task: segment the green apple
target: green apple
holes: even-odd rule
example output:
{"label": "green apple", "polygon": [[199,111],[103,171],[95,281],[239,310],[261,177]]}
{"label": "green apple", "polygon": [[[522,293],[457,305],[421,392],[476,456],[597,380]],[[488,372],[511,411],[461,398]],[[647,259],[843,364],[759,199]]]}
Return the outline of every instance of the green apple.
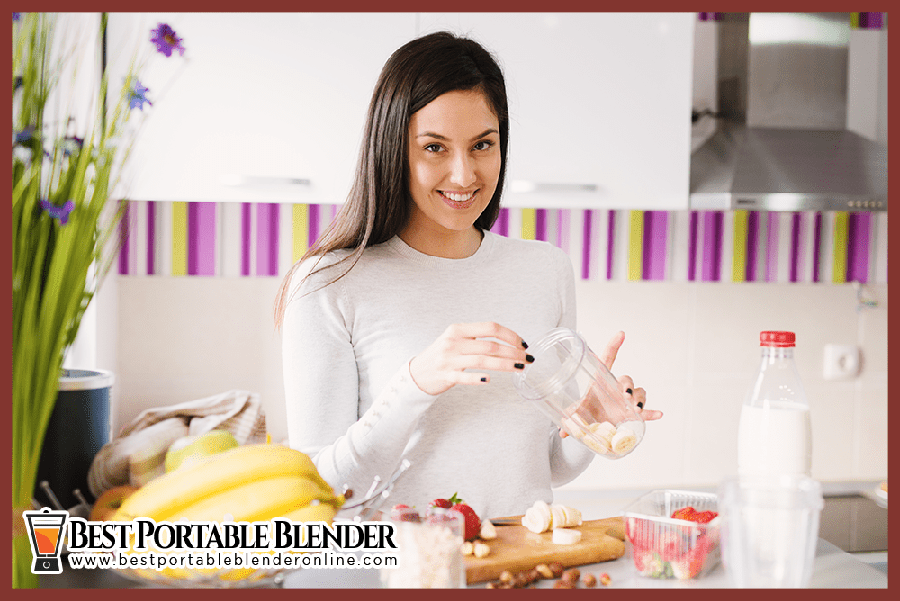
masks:
{"label": "green apple", "polygon": [[225,430],[213,430],[200,435],[190,435],[179,438],[167,450],[165,461],[165,472],[171,472],[180,467],[189,465],[201,458],[239,446],[238,442],[232,434]]}

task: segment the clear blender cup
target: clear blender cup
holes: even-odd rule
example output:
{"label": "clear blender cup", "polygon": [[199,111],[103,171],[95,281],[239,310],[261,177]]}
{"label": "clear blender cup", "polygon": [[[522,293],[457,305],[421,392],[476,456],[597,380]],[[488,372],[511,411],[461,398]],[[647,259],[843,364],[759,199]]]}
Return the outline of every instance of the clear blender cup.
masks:
{"label": "clear blender cup", "polygon": [[641,441],[644,434],[644,422],[631,403],[626,400],[615,378],[589,347],[580,335],[568,328],[555,328],[528,349],[536,360],[514,376],[514,384],[520,396],[531,401],[561,428],[596,453],[610,459],[618,459],[632,452]]}

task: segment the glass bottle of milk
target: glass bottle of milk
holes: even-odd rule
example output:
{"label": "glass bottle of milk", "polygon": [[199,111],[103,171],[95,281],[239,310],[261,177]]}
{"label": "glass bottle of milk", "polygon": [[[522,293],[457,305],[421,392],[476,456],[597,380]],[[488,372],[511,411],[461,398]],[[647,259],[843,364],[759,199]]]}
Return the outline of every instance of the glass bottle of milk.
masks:
{"label": "glass bottle of milk", "polygon": [[794,360],[795,333],[783,331],[764,331],[760,333],[761,363],[758,377],[743,405],[740,420],[738,440],[738,471],[741,476],[793,474],[811,476],[811,427],[809,407]]}

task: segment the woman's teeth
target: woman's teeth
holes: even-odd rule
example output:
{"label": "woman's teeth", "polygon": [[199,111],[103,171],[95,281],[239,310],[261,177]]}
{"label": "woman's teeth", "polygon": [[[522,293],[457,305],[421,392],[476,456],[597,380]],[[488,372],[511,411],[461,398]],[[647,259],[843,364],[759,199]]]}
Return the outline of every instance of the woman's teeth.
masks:
{"label": "woman's teeth", "polygon": [[443,196],[447,198],[456,202],[464,202],[472,198],[474,192],[467,193],[465,194],[449,192],[441,192]]}

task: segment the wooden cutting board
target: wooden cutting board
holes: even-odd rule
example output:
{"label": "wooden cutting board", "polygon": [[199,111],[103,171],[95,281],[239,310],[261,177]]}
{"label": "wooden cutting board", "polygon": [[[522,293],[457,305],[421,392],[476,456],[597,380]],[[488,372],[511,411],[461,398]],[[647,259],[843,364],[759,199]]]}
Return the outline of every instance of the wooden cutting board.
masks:
{"label": "wooden cutting board", "polygon": [[[520,525],[496,526],[497,538],[485,542],[490,546],[490,554],[482,558],[465,556],[466,577],[469,584],[497,579],[504,570],[514,573],[525,570],[529,570],[542,563],[560,562],[564,567],[569,567],[614,560],[622,556],[625,551],[624,517],[620,516],[605,519],[585,521],[581,526],[573,528],[582,532],[582,537],[579,543],[568,545],[553,544],[551,532],[536,534]],[[520,523],[521,515],[515,520]]]}

